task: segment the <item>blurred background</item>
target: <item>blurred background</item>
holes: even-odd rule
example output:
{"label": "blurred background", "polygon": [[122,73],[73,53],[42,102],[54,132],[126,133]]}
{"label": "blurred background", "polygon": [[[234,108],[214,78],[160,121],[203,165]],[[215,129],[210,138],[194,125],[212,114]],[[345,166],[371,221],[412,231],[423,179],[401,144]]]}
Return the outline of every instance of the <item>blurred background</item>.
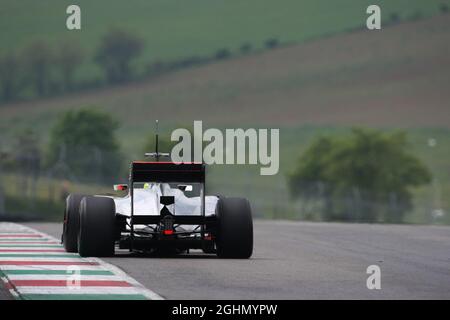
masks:
{"label": "blurred background", "polygon": [[[162,144],[169,152],[171,131],[179,127],[191,128],[194,120],[203,120],[204,127],[229,128],[280,128],[280,172],[274,176],[259,176],[259,165],[208,166],[207,193],[249,197],[256,218],[391,223],[450,224],[450,0],[389,0],[384,1],[332,0],[134,0],[130,1],[0,0],[0,220],[61,220],[65,197],[71,192],[91,193],[112,192],[112,184],[127,182],[129,161],[143,158],[143,153],[154,149],[154,121],[159,118]],[[382,30],[369,31],[366,27],[366,8],[377,3],[382,9]],[[81,30],[66,30],[66,9],[72,3],[81,7]]]}

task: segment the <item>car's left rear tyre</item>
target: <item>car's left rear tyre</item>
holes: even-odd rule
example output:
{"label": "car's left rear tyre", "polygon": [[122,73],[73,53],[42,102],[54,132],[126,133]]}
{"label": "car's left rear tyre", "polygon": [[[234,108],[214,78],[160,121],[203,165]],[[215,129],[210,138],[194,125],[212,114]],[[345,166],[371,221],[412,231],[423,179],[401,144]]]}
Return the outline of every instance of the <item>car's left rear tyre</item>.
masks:
{"label": "car's left rear tyre", "polygon": [[115,237],[115,204],[113,199],[105,197],[88,196],[82,199],[80,205],[80,228],[78,238],[78,251],[81,257],[105,257],[114,255]]}
{"label": "car's left rear tyre", "polygon": [[80,222],[79,221],[80,217],[79,210],[80,203],[82,199],[85,195],[74,194],[70,194],[66,199],[66,204],[65,208],[63,225],[62,242],[64,247],[66,251],[74,253],[78,252],[78,235]]}

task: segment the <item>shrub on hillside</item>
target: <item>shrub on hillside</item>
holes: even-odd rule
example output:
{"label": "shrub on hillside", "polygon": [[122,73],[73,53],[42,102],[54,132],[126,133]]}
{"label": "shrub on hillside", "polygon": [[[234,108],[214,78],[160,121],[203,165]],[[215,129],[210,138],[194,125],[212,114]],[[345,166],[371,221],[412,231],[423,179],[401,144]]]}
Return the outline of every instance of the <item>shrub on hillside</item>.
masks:
{"label": "shrub on hillside", "polygon": [[73,89],[75,72],[79,67],[83,61],[84,57],[83,51],[81,47],[77,44],[73,42],[65,42],[61,44],[59,49],[57,58],[58,66],[60,71],[64,86],[65,90],[69,91]]}
{"label": "shrub on hillside", "polygon": [[296,169],[289,177],[290,190],[293,197],[322,204],[320,208],[323,220],[336,220],[402,222],[404,213],[412,209],[412,197],[410,189],[430,182],[431,178],[429,171],[419,159],[409,152],[405,134],[401,133],[388,134],[373,130],[361,129],[353,129],[351,135],[347,137],[335,137],[329,136],[321,137],[312,142],[299,161]]}
{"label": "shrub on hillside", "polygon": [[244,54],[248,54],[252,49],[252,45],[248,42],[244,43],[240,46],[240,49],[239,47],[241,53]]}
{"label": "shrub on hillside", "polygon": [[215,58],[219,60],[229,58],[231,55],[231,53],[228,49],[224,48],[223,49],[219,49],[215,54]]}
{"label": "shrub on hillside", "polygon": [[276,38],[270,38],[265,41],[265,47],[268,49],[273,49],[279,46],[279,40]]}
{"label": "shrub on hillside", "polygon": [[127,81],[131,79],[133,74],[131,65],[134,60],[139,57],[142,52],[144,45],[143,41],[138,37],[124,30],[115,29],[106,34],[103,38],[95,56],[95,60],[104,70],[108,82],[113,83],[118,83]]}
{"label": "shrub on hillside", "polygon": [[55,60],[54,53],[46,41],[35,41],[24,50],[24,63],[26,67],[26,74],[30,84],[34,87],[35,91],[38,96],[43,96],[49,93],[51,93],[50,90],[52,78],[52,73]]}
{"label": "shrub on hillside", "polygon": [[16,99],[19,95],[22,88],[22,82],[20,78],[20,75],[22,71],[21,62],[18,56],[11,52],[10,52],[0,56],[0,75],[1,97],[3,101],[10,101]]}
{"label": "shrub on hillside", "polygon": [[121,157],[118,143],[115,136],[115,132],[118,127],[118,123],[109,114],[94,110],[93,108],[85,108],[75,111],[69,111],[63,114],[51,131],[49,146],[49,157],[48,161],[50,166],[58,169],[63,167],[65,171],[64,175],[74,175],[78,180],[100,182],[108,182],[113,179],[117,179],[117,174],[121,167]]}

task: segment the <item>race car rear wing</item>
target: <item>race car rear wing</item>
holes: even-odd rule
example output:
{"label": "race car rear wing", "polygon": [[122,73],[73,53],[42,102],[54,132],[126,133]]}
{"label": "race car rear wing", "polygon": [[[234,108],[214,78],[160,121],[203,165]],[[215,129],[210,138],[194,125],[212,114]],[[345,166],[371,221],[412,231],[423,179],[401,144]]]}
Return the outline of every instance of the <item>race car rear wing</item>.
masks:
{"label": "race car rear wing", "polygon": [[205,165],[202,163],[186,163],[176,164],[172,162],[153,162],[135,161],[131,163],[130,178],[131,182],[169,182],[192,183],[205,183]]}

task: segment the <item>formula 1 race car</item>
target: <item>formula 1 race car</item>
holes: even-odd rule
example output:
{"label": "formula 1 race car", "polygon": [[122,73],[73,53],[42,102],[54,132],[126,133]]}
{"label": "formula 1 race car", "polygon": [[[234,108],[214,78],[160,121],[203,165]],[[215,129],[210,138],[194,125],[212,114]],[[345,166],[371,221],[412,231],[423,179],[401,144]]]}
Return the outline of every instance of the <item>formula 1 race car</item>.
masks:
{"label": "formula 1 race car", "polygon": [[162,154],[157,152],[145,155],[154,156],[156,161],[135,161],[130,164],[129,185],[114,185],[115,190],[127,191],[127,196],[121,197],[98,195],[91,196],[72,194],[67,197],[63,227],[62,242],[67,252],[78,252],[82,257],[90,256],[101,257],[114,255],[116,243],[120,249],[128,249],[134,252],[153,252],[188,253],[190,249],[202,249],[204,253],[213,253],[222,258],[250,258],[253,250],[253,225],[250,205],[248,199],[216,196],[205,196],[205,163],[186,163],[176,164],[170,161],[159,161]]}

